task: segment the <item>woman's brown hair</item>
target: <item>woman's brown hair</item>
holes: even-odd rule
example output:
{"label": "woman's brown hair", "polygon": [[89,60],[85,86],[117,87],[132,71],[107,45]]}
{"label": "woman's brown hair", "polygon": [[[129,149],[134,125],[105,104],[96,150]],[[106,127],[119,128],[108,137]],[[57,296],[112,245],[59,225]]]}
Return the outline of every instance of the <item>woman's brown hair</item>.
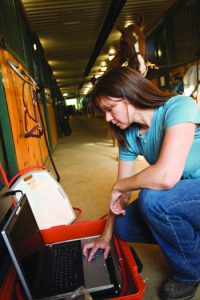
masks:
{"label": "woman's brown hair", "polygon": [[[129,67],[118,67],[114,68],[106,73],[99,79],[94,88],[92,92],[90,97],[89,106],[94,115],[103,115],[103,110],[102,112],[99,105],[102,98],[111,97],[122,99],[126,99],[136,107],[145,109],[146,108],[155,108],[163,105],[172,95],[167,94],[159,89],[152,83],[147,79],[143,77],[136,71]],[[111,123],[109,123],[111,134],[112,137],[117,139],[120,146],[126,147],[125,131],[119,128]]]}

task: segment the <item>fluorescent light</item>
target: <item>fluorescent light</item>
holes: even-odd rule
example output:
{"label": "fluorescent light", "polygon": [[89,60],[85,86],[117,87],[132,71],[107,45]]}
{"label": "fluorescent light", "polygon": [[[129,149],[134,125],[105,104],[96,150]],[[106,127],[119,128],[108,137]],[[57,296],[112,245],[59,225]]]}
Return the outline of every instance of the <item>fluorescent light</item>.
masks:
{"label": "fluorescent light", "polygon": [[110,54],[108,55],[114,55],[116,52],[115,48],[112,47],[110,48],[108,53]]}
{"label": "fluorescent light", "polygon": [[160,48],[158,50],[158,56],[161,57],[162,56],[162,52]]}
{"label": "fluorescent light", "polygon": [[76,98],[72,98],[70,99],[66,99],[65,101],[66,105],[72,105],[76,107],[77,109],[77,99]]}
{"label": "fluorescent light", "polygon": [[110,62],[115,56],[114,54],[109,54],[108,58]]}
{"label": "fluorescent light", "polygon": [[89,88],[92,88],[93,86],[92,82],[89,82],[88,85]]}
{"label": "fluorescent light", "polygon": [[107,68],[106,66],[102,66],[101,69],[102,72],[104,72],[108,69]]}
{"label": "fluorescent light", "polygon": [[83,92],[85,95],[89,93],[88,92],[90,91],[90,88],[86,88]]}
{"label": "fluorescent light", "polygon": [[101,61],[101,66],[103,66],[103,67],[107,65],[105,61],[103,61],[102,63]]}

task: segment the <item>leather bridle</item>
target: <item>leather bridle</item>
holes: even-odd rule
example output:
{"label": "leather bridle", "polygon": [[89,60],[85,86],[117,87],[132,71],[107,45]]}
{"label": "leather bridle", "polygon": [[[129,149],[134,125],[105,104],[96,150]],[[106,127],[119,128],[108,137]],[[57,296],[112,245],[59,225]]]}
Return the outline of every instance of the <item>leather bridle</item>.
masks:
{"label": "leather bridle", "polygon": [[[43,128],[39,122],[39,120],[37,114],[37,104],[38,106],[37,97],[37,85],[33,78],[24,70],[20,69],[18,65],[16,65],[12,62],[10,60],[6,60],[8,64],[14,72],[20,77],[23,82],[22,89],[22,100],[24,108],[24,126],[25,132],[24,137],[27,138],[33,137],[35,138],[39,138],[43,135],[44,131]],[[28,106],[26,101],[25,98],[25,84],[27,84],[31,87],[31,91],[33,110],[33,116],[29,111]],[[36,124],[30,129],[28,129],[28,119],[30,119]]]}

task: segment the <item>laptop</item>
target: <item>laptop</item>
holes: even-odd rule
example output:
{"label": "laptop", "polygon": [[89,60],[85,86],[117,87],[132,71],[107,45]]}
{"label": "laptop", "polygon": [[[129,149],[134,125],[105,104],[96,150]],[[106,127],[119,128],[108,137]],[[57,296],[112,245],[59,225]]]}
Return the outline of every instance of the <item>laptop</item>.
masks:
{"label": "laptop", "polygon": [[20,280],[25,292],[27,299],[31,300],[36,299],[65,299],[81,286],[84,286],[93,298],[104,299],[118,295],[121,287],[121,281],[118,261],[115,256],[113,250],[113,256],[111,252],[105,261],[101,250],[98,250],[91,262],[88,262],[82,254],[82,248],[84,243],[91,239],[97,237],[90,237],[81,239],[64,241],[60,243],[44,244],[39,228],[36,222],[27,198],[24,194],[4,227],[2,231],[2,235],[14,264]]}
{"label": "laptop", "polygon": [[[6,194],[9,190],[2,182],[0,177],[0,231],[3,229],[11,214],[13,210],[12,202],[11,197],[6,196]],[[11,259],[4,241],[2,236],[0,234],[0,289],[3,284],[5,279],[5,278],[8,274],[9,268],[11,263]]]}

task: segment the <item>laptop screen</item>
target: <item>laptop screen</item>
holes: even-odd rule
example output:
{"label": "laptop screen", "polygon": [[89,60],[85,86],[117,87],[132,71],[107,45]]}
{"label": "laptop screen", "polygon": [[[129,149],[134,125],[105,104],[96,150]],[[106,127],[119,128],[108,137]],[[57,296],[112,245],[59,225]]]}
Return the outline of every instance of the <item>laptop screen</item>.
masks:
{"label": "laptop screen", "polygon": [[[23,273],[26,278],[30,288],[33,286],[33,282],[38,264],[39,260],[39,255],[41,247],[44,245],[41,235],[32,212],[28,201],[21,201],[23,209],[18,209],[15,216],[9,226],[7,230],[10,242],[15,250],[15,254],[17,258],[23,269]],[[21,217],[16,217],[19,213]],[[22,197],[26,197],[25,195]]]}
{"label": "laptop screen", "polygon": [[[8,220],[10,215],[11,215],[13,209],[12,204],[11,198],[5,196],[5,193],[8,192],[8,188],[5,186],[3,184],[0,177],[0,229],[1,231]],[[0,288],[4,281],[10,266],[11,260],[6,246],[2,236],[0,234]]]}

